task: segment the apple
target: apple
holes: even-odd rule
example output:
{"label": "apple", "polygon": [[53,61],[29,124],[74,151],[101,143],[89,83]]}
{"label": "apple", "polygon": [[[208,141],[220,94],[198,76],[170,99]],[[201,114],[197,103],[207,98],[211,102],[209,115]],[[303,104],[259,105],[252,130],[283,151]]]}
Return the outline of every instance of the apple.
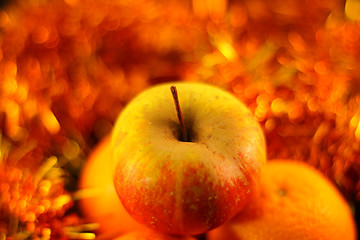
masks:
{"label": "apple", "polygon": [[115,240],[197,240],[193,237],[189,236],[177,236],[169,235],[151,230],[144,230],[142,231],[137,231],[131,232],[114,239]]}
{"label": "apple", "polygon": [[78,202],[79,209],[87,222],[95,223],[99,223],[99,228],[97,231],[98,239],[108,239],[123,233],[143,229],[146,227],[135,221],[127,212],[122,205],[120,200],[116,193],[112,177],[111,158],[112,151],[111,144],[111,139],[109,135],[101,141],[90,154],[81,172],[79,183],[79,192],[80,198]]}
{"label": "apple", "polygon": [[[124,207],[135,220],[161,232],[183,235],[191,235],[203,233],[224,223],[242,209],[255,187],[260,171],[266,160],[266,153],[264,135],[259,125],[247,107],[231,94],[214,86],[200,83],[175,82],[157,85],[146,90],[133,99],[123,110],[116,121],[112,139],[115,188]],[[173,100],[170,88],[173,84],[178,91],[178,98],[173,87]]]}

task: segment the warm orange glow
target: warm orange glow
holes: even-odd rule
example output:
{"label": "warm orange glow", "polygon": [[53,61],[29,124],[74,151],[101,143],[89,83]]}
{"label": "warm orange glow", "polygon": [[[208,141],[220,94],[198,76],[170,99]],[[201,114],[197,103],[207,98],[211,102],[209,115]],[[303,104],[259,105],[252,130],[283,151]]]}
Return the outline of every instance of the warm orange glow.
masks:
{"label": "warm orange glow", "polygon": [[286,112],[286,108],[287,108],[285,103],[284,102],[281,98],[276,98],[276,99],[272,101],[271,105],[271,109],[272,111],[275,115],[279,115],[285,112]]}
{"label": "warm orange glow", "polygon": [[[67,191],[76,192],[77,177],[95,144],[110,132],[116,118],[123,108],[136,94],[157,83],[175,80],[207,82],[227,90],[245,103],[263,127],[267,140],[268,158],[289,158],[307,162],[322,171],[352,200],[360,201],[360,112],[360,29],[360,0],[303,1],[259,0],[230,1],[226,0],[123,0],[111,1],[48,0],[36,1],[17,0],[0,9],[0,145],[0,172],[10,166],[15,177],[0,185],[0,228],[7,231],[1,238],[12,237],[25,230],[37,237],[68,235],[58,229],[84,221],[79,214],[71,215],[61,209],[66,209],[73,204],[73,196],[56,199]],[[37,178],[33,187],[38,191],[24,194],[39,199],[38,208],[33,208],[35,203],[23,198],[17,189],[14,198],[6,192],[15,190],[10,185],[29,175]],[[55,198],[57,206],[57,228],[47,223]],[[27,212],[13,220],[2,209],[15,206],[16,212]],[[94,235],[77,235],[79,231],[70,236],[91,239]],[[40,212],[48,217],[39,219]],[[25,219],[36,220],[25,223]]]}
{"label": "warm orange glow", "polygon": [[235,50],[231,44],[231,43],[225,40],[225,39],[223,40],[218,40],[216,44],[216,45],[219,50],[227,59],[231,61],[236,59],[237,54]]}
{"label": "warm orange glow", "polygon": [[355,131],[355,135],[358,140],[360,140],[360,122],[359,122],[357,127]]}
{"label": "warm orange glow", "polygon": [[52,134],[56,134],[60,129],[60,127],[59,123],[53,113],[49,110],[45,110],[45,111],[41,113],[41,120],[42,120],[44,125],[48,131]]}
{"label": "warm orange glow", "polygon": [[354,21],[358,21],[360,18],[360,1],[358,0],[346,0],[345,9],[345,13],[348,18]]}

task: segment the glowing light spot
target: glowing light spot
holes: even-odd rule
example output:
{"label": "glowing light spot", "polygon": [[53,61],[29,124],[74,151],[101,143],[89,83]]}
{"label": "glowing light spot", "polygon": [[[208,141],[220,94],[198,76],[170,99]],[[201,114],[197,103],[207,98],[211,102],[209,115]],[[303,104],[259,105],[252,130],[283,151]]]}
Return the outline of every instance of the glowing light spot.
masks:
{"label": "glowing light spot", "polygon": [[89,223],[85,224],[72,226],[68,226],[63,229],[67,232],[78,232],[93,231],[99,229],[99,223]]}
{"label": "glowing light spot", "polygon": [[51,229],[49,228],[43,228],[41,232],[43,237],[49,238],[51,234]]}
{"label": "glowing light spot", "polygon": [[225,40],[219,40],[216,42],[216,46],[221,53],[230,61],[235,60],[237,58],[237,54],[236,51],[230,43]]}
{"label": "glowing light spot", "polygon": [[38,26],[33,33],[32,40],[33,38],[34,43],[41,44],[45,42],[49,39],[50,33],[49,29],[43,26]]}
{"label": "glowing light spot", "polygon": [[60,128],[60,125],[54,114],[50,110],[46,110],[41,113],[41,119],[45,127],[51,134],[55,134],[59,132]]}
{"label": "glowing light spot", "polygon": [[18,86],[16,81],[15,78],[11,77],[9,78],[4,80],[4,84],[3,86],[6,93],[10,95],[14,94],[16,91]]}
{"label": "glowing light spot", "polygon": [[360,20],[360,1],[358,0],[347,0],[345,6],[345,13],[346,17],[350,19],[351,20],[356,21]]}
{"label": "glowing light spot", "polygon": [[19,139],[23,136],[24,132],[24,130],[19,126],[20,112],[20,108],[18,104],[14,101],[8,101],[6,102],[5,103],[5,108],[6,116],[8,120],[6,123],[6,129],[8,136],[14,140],[18,140]]}
{"label": "glowing light spot", "polygon": [[255,117],[256,117],[258,121],[263,121],[265,119],[267,112],[267,107],[265,105],[261,104],[255,109]]}
{"label": "glowing light spot", "polygon": [[72,200],[70,196],[68,195],[62,195],[58,197],[54,200],[52,206],[51,204],[51,208],[54,210],[57,210],[63,208],[64,206],[65,205],[71,202]]}
{"label": "glowing light spot", "polygon": [[39,184],[38,191],[41,196],[46,196],[48,194],[51,187],[52,186],[51,181],[47,180],[42,180]]}
{"label": "glowing light spot", "polygon": [[277,99],[273,100],[270,107],[272,112],[276,115],[279,115],[285,112],[286,110],[286,105],[284,101],[280,98],[275,98]]}
{"label": "glowing light spot", "polygon": [[87,240],[91,240],[96,238],[96,235],[93,233],[81,233],[73,232],[70,232],[66,233],[66,234],[69,239],[78,239]]}
{"label": "glowing light spot", "polygon": [[356,114],[351,118],[350,123],[350,127],[355,128],[358,126],[360,119],[360,114],[358,113]]}

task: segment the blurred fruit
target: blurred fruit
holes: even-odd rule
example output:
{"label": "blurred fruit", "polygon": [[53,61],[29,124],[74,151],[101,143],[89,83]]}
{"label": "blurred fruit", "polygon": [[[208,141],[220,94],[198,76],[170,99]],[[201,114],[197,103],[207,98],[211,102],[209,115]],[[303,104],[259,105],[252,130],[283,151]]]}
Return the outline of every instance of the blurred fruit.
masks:
{"label": "blurred fruit", "polygon": [[305,164],[299,162],[280,160],[272,160],[265,165],[261,179],[259,193],[247,207],[233,219],[208,234],[210,240],[218,240],[222,239],[233,240],[283,240],[287,239],[298,240],[317,240],[321,239],[332,240],[356,240],[356,233],[354,220],[348,204],[337,190],[321,173]]}
{"label": "blurred fruit", "polygon": [[83,196],[79,201],[79,207],[87,222],[99,223],[98,233],[101,239],[110,238],[113,236],[117,236],[120,234],[144,228],[146,228],[131,218],[131,217],[123,207],[116,193],[112,178],[111,163],[111,153],[112,155],[110,137],[107,137],[98,145],[90,155],[80,177],[79,188],[83,195]]}

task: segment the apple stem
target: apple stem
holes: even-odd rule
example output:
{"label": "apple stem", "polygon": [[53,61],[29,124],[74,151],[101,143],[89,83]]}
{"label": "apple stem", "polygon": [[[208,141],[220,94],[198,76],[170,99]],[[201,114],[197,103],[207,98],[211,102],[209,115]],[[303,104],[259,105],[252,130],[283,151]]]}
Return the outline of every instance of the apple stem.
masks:
{"label": "apple stem", "polygon": [[175,86],[171,86],[170,88],[173,98],[175,105],[178,118],[180,124],[181,132],[181,140],[184,141],[189,141],[186,128],[184,122],[183,117],[180,106],[178,96],[177,90]]}

